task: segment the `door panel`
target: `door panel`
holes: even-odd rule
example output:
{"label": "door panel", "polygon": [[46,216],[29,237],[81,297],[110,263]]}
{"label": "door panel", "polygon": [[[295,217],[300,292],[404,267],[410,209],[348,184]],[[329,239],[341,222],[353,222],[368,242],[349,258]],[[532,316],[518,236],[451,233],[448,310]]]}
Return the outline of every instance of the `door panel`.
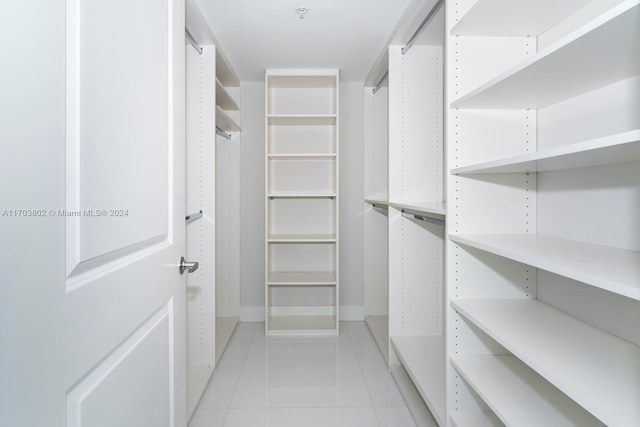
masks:
{"label": "door panel", "polygon": [[167,42],[170,3],[153,0],[94,2],[72,0],[67,3],[67,215],[67,271],[73,276],[148,247],[170,237],[168,223],[170,217],[168,200],[170,144],[172,140],[168,105],[170,101],[168,81],[171,49]]}
{"label": "door panel", "polygon": [[[108,358],[100,363],[93,371],[71,390],[67,396],[67,414],[69,427],[106,427],[132,425],[143,427],[159,427],[172,425],[173,391],[171,385],[173,378],[173,352],[172,343],[173,335],[171,330],[173,310],[172,304],[167,304],[112,353]],[[154,354],[153,358],[149,359],[148,354]]]}
{"label": "door panel", "polygon": [[178,0],[94,1],[68,0],[67,5],[66,111],[67,117],[66,208],[65,212],[67,268],[65,307],[65,327],[68,355],[67,426],[82,427],[126,425],[147,426],[172,426],[183,419],[184,369],[184,277],[178,274],[177,263],[184,250],[184,74],[184,3]]}
{"label": "door panel", "polygon": [[[178,274],[178,261],[184,253],[184,130],[184,0],[31,0],[27,2],[7,2],[0,14],[0,45],[8,67],[0,67],[0,91],[3,95],[0,140],[4,141],[0,165],[0,229],[0,426],[92,427],[103,426],[186,427],[185,277]],[[15,34],[22,34],[24,44],[18,43]],[[37,215],[26,214],[24,210],[38,211]]]}

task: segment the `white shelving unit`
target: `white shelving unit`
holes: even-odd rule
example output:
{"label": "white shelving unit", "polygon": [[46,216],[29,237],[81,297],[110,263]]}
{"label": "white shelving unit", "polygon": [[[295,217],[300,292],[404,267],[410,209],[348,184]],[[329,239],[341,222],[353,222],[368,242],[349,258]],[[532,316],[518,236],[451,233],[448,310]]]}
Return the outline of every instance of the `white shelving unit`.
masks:
{"label": "white shelving unit", "polygon": [[522,173],[543,172],[604,165],[640,161],[640,129],[633,130],[587,141],[583,141],[563,146],[540,150],[534,153],[523,154],[502,159],[452,169],[451,173],[457,175],[495,173]]}
{"label": "white shelving unit", "polygon": [[450,416],[450,422],[453,427],[500,427],[504,425],[495,414],[488,412],[461,413],[459,412]]}
{"label": "white shelving unit", "polygon": [[[577,404],[569,399],[546,381],[513,356],[501,355],[503,356],[472,356],[450,359],[453,365],[460,374],[495,411],[506,425],[535,427],[543,425],[564,426],[604,426]],[[509,387],[495,387],[496,383],[507,384]]]}
{"label": "white shelving unit", "polygon": [[[444,220],[446,216],[444,187],[444,126],[443,113],[444,91],[444,8],[437,9],[433,17],[408,51],[403,52],[402,46],[389,46],[389,215],[389,333],[392,346],[389,356],[390,366],[399,365],[406,371],[437,425],[444,426],[447,422],[445,398],[444,293]],[[420,15],[425,16],[436,1],[427,5],[428,9]],[[417,420],[422,416],[414,410],[412,414]],[[419,219],[440,220],[437,224]]]}
{"label": "white shelving unit", "polygon": [[240,310],[240,144],[240,81],[222,54],[216,65],[216,123],[231,139],[220,135],[216,136],[216,276],[216,363],[218,362],[239,320]]}
{"label": "white shelving unit", "polygon": [[424,401],[427,405],[431,413],[439,425],[446,425],[446,410],[444,389],[445,385],[445,374],[444,367],[445,352],[443,336],[400,336],[391,338],[392,347]]}
{"label": "white shelving unit", "polygon": [[640,99],[637,95],[640,84],[640,0],[505,1],[501,0],[447,3],[447,107],[448,184],[447,295],[447,409],[450,426],[483,425],[595,425],[640,426],[640,336],[635,325],[640,321],[640,236],[636,212],[640,211],[638,170],[640,166]]}
{"label": "white shelving unit", "polygon": [[563,276],[575,280],[636,300],[640,300],[640,252],[586,243],[538,234],[517,234],[450,235],[451,240],[459,244],[469,246]]}
{"label": "white shelving unit", "polygon": [[[187,395],[188,417],[192,417],[206,387],[239,320],[240,302],[239,232],[239,172],[240,136],[239,117],[240,83],[229,63],[224,56],[201,13],[193,2],[187,1],[186,26],[202,48],[201,54],[189,44],[186,48],[186,211],[188,215],[186,222],[186,259],[199,262],[199,269],[187,276]],[[218,135],[224,132],[230,139]]]}
{"label": "white shelving unit", "polygon": [[[640,348],[636,345],[587,324],[567,314],[537,300],[529,299],[463,299],[450,302],[456,311],[472,322],[500,344],[576,402],[609,425],[632,425],[640,416],[640,408],[637,404],[640,399],[640,389],[637,376],[629,374],[640,372]],[[557,402],[560,398],[556,398],[551,402]],[[573,337],[569,341],[564,337]],[[621,412],[618,407],[626,409]]]}
{"label": "white shelving unit", "polygon": [[338,335],[339,280],[338,267],[338,162],[339,158],[338,143],[338,70],[267,70],[266,77],[266,240],[266,334],[271,335]]}
{"label": "white shelving unit", "polygon": [[[637,53],[640,49],[640,30],[637,19],[640,7],[636,1],[631,0],[623,2],[591,20],[532,57],[452,102],[451,108],[517,109],[542,108],[597,88],[638,75],[640,68]],[[599,50],[599,55],[592,55],[594,48]]]}
{"label": "white shelving unit", "polygon": [[[531,2],[527,0],[479,0],[471,4],[471,8],[454,24],[451,30],[451,34],[466,36],[520,36],[524,34],[538,35],[543,33],[571,15],[581,8],[588,4],[592,0],[565,0],[561,2]],[[500,16],[499,20],[494,17]]]}
{"label": "white shelving unit", "polygon": [[[364,193],[365,197],[363,205],[364,215],[364,286],[365,320],[384,358],[388,364],[389,348],[388,273],[388,198],[389,94],[388,79],[382,78],[388,70],[388,53],[386,49],[377,66],[372,69],[363,90],[365,119],[364,132]],[[379,81],[380,85],[374,93],[374,88]]]}
{"label": "white shelving unit", "polygon": [[[365,319],[389,366],[416,421],[421,425],[446,425],[444,319],[445,306],[444,287],[444,225],[446,216],[444,172],[443,106],[444,100],[444,8],[438,8],[429,23],[415,40],[410,50],[403,52],[402,45],[391,45],[373,68],[364,87],[365,113]],[[414,15],[425,16],[437,2],[424,2]],[[386,80],[380,78],[388,70]]]}

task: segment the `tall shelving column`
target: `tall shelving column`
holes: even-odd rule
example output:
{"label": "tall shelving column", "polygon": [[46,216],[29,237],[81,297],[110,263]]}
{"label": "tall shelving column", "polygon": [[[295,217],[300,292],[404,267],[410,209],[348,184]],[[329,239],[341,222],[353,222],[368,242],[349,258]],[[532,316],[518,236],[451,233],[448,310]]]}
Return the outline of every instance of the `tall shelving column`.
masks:
{"label": "tall shelving column", "polygon": [[217,364],[230,339],[233,332],[239,321],[240,305],[240,172],[241,135],[240,118],[240,81],[220,49],[218,48],[216,62],[216,110],[215,114],[216,128],[216,188],[216,241],[216,338],[215,359]]}
{"label": "tall shelving column", "polygon": [[444,7],[438,7],[410,49],[390,45],[389,52],[389,329],[391,349],[389,357],[391,371],[404,394],[408,394],[411,387],[405,379],[407,375],[428,409],[423,409],[423,405],[408,405],[420,425],[446,425],[445,385],[444,308],[444,239],[446,211],[445,207],[443,106],[444,98]]}
{"label": "tall shelving column", "polygon": [[387,364],[389,355],[388,310],[388,143],[389,105],[388,62],[388,50],[385,50],[365,81],[363,92],[364,104],[364,249],[364,298],[365,320]]}
{"label": "tall shelving column", "polygon": [[186,225],[186,258],[199,263],[199,269],[186,276],[187,380],[187,402],[188,418],[192,417],[207,385],[239,319],[240,284],[239,279],[239,173],[240,133],[239,120],[240,83],[231,66],[224,56],[204,18],[195,4],[189,0],[186,3],[186,26],[198,47],[188,44],[185,53],[186,93]]}
{"label": "tall shelving column", "polygon": [[[364,87],[365,135],[364,159],[365,319],[417,424],[425,426],[446,425],[444,319],[445,304],[444,287],[445,182],[444,111],[444,10],[436,0],[425,2],[406,14],[395,40],[407,41],[413,32],[411,48],[393,44],[382,53],[366,79]],[[417,19],[424,18],[422,25]]]}
{"label": "tall shelving column", "polygon": [[479,0],[475,2],[447,2],[448,114],[449,219],[447,248],[448,300],[447,322],[447,407],[450,426],[552,425],[610,426],[640,426],[640,335],[636,326],[640,321],[640,236],[638,232],[640,145],[640,60],[640,0],[601,1],[577,0],[564,2]]}
{"label": "tall shelving column", "polygon": [[338,169],[339,83],[337,70],[266,70],[266,141],[265,145],[266,177],[266,258],[265,267],[267,280],[265,290],[266,314],[266,334],[271,335],[337,335],[339,303],[338,232],[339,190]]}
{"label": "tall shelving column", "polygon": [[203,46],[201,55],[189,45],[185,51],[186,59],[186,185],[186,258],[199,262],[199,269],[186,276],[187,296],[186,300],[187,328],[187,359],[188,414],[191,418],[215,367],[215,316],[216,270],[215,237],[215,175],[216,171],[215,144],[215,46]]}

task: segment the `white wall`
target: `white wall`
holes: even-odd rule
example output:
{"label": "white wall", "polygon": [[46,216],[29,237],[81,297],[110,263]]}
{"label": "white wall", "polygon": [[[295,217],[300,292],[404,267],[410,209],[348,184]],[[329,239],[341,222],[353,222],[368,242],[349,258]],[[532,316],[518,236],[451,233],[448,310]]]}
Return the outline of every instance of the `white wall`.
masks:
{"label": "white wall", "polygon": [[[265,245],[264,238],[265,198],[264,173],[265,113],[264,82],[243,82],[241,86],[242,125],[241,170],[241,321],[264,321],[264,293],[265,280],[264,273]],[[340,87],[340,228],[340,320],[363,320],[363,214],[362,210],[363,190],[363,116],[362,83],[342,83]]]}
{"label": "white wall", "polygon": [[241,258],[240,262],[241,276],[241,320],[249,321],[260,321],[264,319],[265,274],[264,270],[265,256],[265,151],[265,93],[264,82],[242,82],[241,87],[241,117],[242,131],[241,146],[241,234]]}

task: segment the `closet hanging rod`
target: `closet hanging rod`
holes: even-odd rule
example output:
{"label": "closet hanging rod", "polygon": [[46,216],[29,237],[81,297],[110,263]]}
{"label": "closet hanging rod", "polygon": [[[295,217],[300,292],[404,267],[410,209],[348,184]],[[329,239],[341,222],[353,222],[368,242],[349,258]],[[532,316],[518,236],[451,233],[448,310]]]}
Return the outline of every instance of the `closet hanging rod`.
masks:
{"label": "closet hanging rod", "polygon": [[439,8],[445,2],[442,0],[438,0],[425,18],[406,44],[401,50],[402,55],[406,54],[406,53],[412,46],[414,41],[429,22],[435,14]]}
{"label": "closet hanging rod", "polygon": [[374,203],[373,208],[376,211],[384,214],[388,212],[388,207],[384,206],[375,205]]}
{"label": "closet hanging rod", "polygon": [[217,134],[229,140],[233,139],[232,138],[231,134],[230,134],[226,132],[222,129],[220,127],[216,126],[216,134]]}
{"label": "closet hanging rod", "polygon": [[441,219],[433,218],[428,216],[411,213],[403,211],[402,212],[402,216],[409,219],[414,219],[419,220],[437,225],[444,226],[445,226],[445,220]]}
{"label": "closet hanging rod", "polygon": [[191,34],[187,28],[185,28],[185,33],[192,46],[193,46],[200,55],[202,55],[203,51],[203,48],[199,45],[195,39]]}
{"label": "closet hanging rod", "polygon": [[380,80],[372,90],[372,93],[375,94],[380,88],[382,84],[388,77],[388,70],[382,77]]}
{"label": "closet hanging rod", "polygon": [[197,213],[191,214],[186,216],[185,219],[187,221],[191,221],[196,220],[202,218],[203,214],[203,211],[201,210]]}

